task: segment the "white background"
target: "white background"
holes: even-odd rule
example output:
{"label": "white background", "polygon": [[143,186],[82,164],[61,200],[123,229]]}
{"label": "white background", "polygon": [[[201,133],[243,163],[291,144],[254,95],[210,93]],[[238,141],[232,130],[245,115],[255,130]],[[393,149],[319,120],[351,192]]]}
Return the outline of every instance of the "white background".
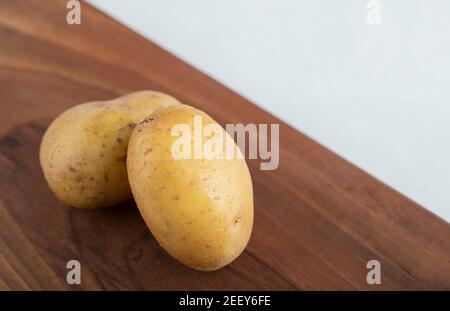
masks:
{"label": "white background", "polygon": [[450,0],[381,0],[381,21],[379,25],[368,24],[367,16],[370,11],[366,6],[369,0],[316,0],[302,1],[222,0],[178,0],[89,0],[96,6],[125,24],[274,114],[443,218],[450,222],[450,63]]}

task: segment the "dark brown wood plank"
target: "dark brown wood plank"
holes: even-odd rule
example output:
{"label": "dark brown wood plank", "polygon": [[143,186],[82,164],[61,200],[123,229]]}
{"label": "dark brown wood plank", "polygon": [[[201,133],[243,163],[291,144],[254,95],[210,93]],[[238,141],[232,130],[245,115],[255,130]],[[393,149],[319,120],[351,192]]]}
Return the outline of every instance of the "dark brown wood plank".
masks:
{"label": "dark brown wood plank", "polygon": [[[167,289],[190,290],[216,289],[221,290],[271,289],[284,290],[360,289],[450,289],[450,225],[230,90],[86,4],[82,4],[82,25],[67,26],[65,1],[0,0],[0,147],[0,289]],[[248,249],[234,262],[220,271],[205,273],[186,268],[167,255],[157,244],[143,222],[132,201],[110,209],[87,211],[73,209],[58,201],[46,186],[38,162],[38,148],[43,132],[54,117],[69,107],[85,101],[107,99],[141,89],[153,89],[169,93],[181,100],[205,111],[221,123],[280,123],[280,167],[274,171],[260,171],[258,162],[249,160],[255,191],[255,227]],[[65,263],[71,259],[80,260],[82,267],[82,285],[71,287],[65,283]],[[366,262],[373,258],[382,263],[382,286],[369,286],[366,282]]]}

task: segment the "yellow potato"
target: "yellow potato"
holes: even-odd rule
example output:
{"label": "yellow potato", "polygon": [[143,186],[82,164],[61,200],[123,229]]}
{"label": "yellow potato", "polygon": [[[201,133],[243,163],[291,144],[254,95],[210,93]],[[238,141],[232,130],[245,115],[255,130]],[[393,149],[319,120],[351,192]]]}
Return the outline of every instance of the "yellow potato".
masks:
{"label": "yellow potato", "polygon": [[[203,138],[204,147],[215,137],[221,136],[242,156],[234,141],[217,123],[204,113],[187,105],[180,105],[158,109],[134,129],[129,142],[127,165],[130,184],[137,205],[147,225],[158,242],[168,253],[183,263],[198,270],[209,271],[218,269],[230,263],[244,250],[249,240],[253,225],[253,192],[250,174],[245,159],[229,159],[225,157],[189,159],[179,158],[183,148],[178,149],[176,141],[182,138],[171,135],[175,125],[180,124],[192,131],[192,139],[195,135],[194,130],[194,117],[201,117],[201,125],[204,129],[210,124],[215,125],[220,131]],[[192,150],[192,158],[199,145],[189,138],[188,143]]]}
{"label": "yellow potato", "polygon": [[49,186],[59,199],[72,206],[82,208],[94,208],[114,205],[131,198],[131,193],[127,177],[126,166],[126,159],[128,142],[131,132],[135,125],[159,107],[179,104],[178,100],[162,93],[151,91],[141,91],[108,101],[91,102],[75,106],[64,112],[54,120],[47,130],[42,140],[40,148],[40,161],[43,172]]}

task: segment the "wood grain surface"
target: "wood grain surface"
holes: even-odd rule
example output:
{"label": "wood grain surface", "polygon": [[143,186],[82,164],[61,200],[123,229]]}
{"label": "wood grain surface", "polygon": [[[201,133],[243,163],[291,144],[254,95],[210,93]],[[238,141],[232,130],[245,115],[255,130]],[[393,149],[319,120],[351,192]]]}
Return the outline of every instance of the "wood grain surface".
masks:
{"label": "wood grain surface", "polygon": [[[0,0],[0,289],[65,290],[238,290],[445,289],[450,290],[450,225],[416,204],[207,76],[88,5],[82,3],[82,24],[71,26],[66,23],[66,1]],[[255,205],[255,223],[251,240],[245,252],[228,267],[212,273],[200,272],[187,268],[170,257],[156,242],[142,220],[133,201],[108,209],[85,211],[71,208],[56,199],[45,183],[38,161],[38,149],[42,135],[52,119],[69,107],[86,101],[108,99],[141,89],[151,89],[169,93],[186,103],[202,109],[221,123],[280,123],[280,167],[274,171],[261,171],[257,161],[249,162],[254,185]],[[82,270],[82,285],[66,285],[66,261],[79,259]],[[366,263],[372,259],[380,260],[382,267],[382,284],[369,286],[366,281]]]}

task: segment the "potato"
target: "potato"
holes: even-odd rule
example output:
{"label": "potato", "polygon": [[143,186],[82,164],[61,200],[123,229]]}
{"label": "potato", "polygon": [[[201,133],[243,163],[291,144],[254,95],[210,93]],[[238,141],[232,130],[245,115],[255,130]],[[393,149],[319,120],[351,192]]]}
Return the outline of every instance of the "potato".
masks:
{"label": "potato", "polygon": [[40,148],[40,162],[46,180],[51,189],[59,199],[72,206],[82,208],[91,208],[115,205],[132,197],[127,177],[126,160],[128,141],[133,127],[144,118],[159,107],[180,104],[177,100],[167,95],[152,91],[141,91],[108,101],[91,102],[75,106],[64,112],[53,121],[43,137]]}
{"label": "potato", "polygon": [[[201,117],[201,124],[204,129],[209,124],[215,125],[220,130],[202,139],[205,146],[215,135],[221,136],[242,156],[234,141],[220,126],[205,113],[186,105],[179,105],[158,109],[134,129],[129,142],[127,164],[129,181],[137,205],[147,225],[158,242],[168,253],[183,263],[198,270],[209,271],[218,269],[230,263],[244,250],[249,240],[253,225],[253,192],[250,174],[245,159],[209,158],[180,158],[176,147],[179,138],[171,135],[176,124],[182,124],[190,130],[194,129],[194,116]],[[188,144],[194,151],[200,145],[193,142],[189,137]]]}

